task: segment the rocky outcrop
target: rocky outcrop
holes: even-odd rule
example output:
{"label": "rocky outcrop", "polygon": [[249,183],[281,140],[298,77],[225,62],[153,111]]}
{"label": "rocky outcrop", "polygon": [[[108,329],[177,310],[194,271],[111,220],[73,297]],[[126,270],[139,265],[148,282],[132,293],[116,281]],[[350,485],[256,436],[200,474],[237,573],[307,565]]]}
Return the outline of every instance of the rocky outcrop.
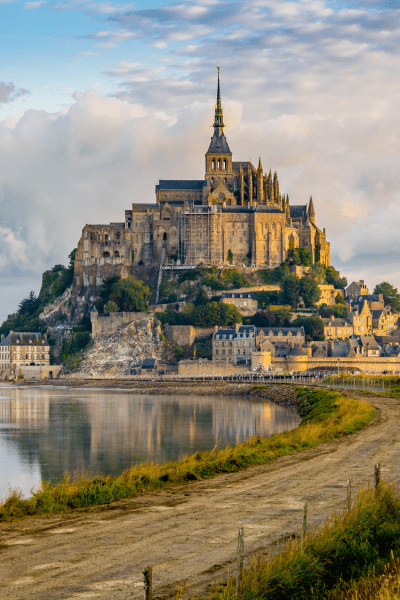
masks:
{"label": "rocky outcrop", "polygon": [[131,322],[114,332],[96,336],[91,347],[85,351],[84,357],[75,373],[80,374],[86,374],[90,376],[120,376],[133,374],[145,358],[160,358],[163,347],[159,322],[152,317],[148,316]]}
{"label": "rocky outcrop", "polygon": [[68,314],[69,301],[71,297],[72,287],[68,287],[62,295],[58,297],[51,303],[45,306],[42,313],[39,315],[39,319],[46,321],[51,321],[57,316],[61,314]]}

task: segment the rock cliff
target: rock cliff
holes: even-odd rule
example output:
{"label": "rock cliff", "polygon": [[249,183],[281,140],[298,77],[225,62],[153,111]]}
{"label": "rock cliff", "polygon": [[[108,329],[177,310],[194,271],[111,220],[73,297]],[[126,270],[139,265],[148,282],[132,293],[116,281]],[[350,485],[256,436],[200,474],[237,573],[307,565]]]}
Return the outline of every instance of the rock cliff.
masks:
{"label": "rock cliff", "polygon": [[116,332],[96,336],[91,347],[85,351],[84,358],[75,372],[92,376],[110,376],[129,375],[135,372],[145,358],[155,357],[160,358],[164,345],[161,339],[159,322],[153,317],[149,316],[144,318],[143,317],[119,328]]}

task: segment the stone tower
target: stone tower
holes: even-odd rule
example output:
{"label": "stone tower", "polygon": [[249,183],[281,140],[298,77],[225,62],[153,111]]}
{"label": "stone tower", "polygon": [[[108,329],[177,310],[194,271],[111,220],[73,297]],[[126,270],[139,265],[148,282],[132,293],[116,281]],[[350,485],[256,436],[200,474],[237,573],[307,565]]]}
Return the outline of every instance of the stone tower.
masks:
{"label": "stone tower", "polygon": [[221,101],[220,91],[219,66],[218,71],[217,101],[215,106],[214,131],[208,150],[205,156],[205,167],[206,173],[204,178],[208,181],[214,181],[216,177],[219,179],[232,174],[232,155],[223,130],[224,126],[223,119],[223,113]]}

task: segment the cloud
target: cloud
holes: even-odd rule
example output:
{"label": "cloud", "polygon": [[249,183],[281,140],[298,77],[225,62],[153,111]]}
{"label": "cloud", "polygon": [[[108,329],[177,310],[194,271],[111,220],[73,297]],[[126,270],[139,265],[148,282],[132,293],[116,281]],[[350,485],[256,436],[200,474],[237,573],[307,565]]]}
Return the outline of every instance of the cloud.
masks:
{"label": "cloud", "polygon": [[7,104],[12,102],[18,98],[31,93],[27,90],[22,88],[16,90],[14,83],[10,82],[7,84],[4,82],[0,82],[0,104]]}
{"label": "cloud", "polygon": [[23,9],[37,9],[46,4],[46,0],[36,0],[38,1],[26,2],[23,5]]}
{"label": "cloud", "polygon": [[99,15],[108,15],[120,10],[128,10],[134,6],[131,2],[124,5],[114,5],[108,2],[98,2],[90,0],[68,0],[65,2],[53,2],[51,5],[51,9],[59,11],[75,11],[84,10],[86,14]]}

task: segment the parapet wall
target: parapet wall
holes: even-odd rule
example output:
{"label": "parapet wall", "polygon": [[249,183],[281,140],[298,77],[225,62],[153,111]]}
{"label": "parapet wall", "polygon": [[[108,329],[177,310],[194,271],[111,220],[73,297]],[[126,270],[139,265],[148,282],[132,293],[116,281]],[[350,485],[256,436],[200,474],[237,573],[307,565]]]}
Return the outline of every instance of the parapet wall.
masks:
{"label": "parapet wall", "polygon": [[187,326],[181,325],[172,326],[168,325],[165,329],[167,334],[177,345],[182,346],[190,346],[196,341],[210,337],[219,327],[194,327],[190,325]]}
{"label": "parapet wall", "polygon": [[227,364],[222,366],[221,364],[215,363],[207,359],[200,359],[196,360],[183,360],[179,362],[178,374],[184,376],[204,376],[227,375],[231,375],[240,374],[247,370],[251,370],[251,366],[236,366]]}
{"label": "parapet wall", "polygon": [[106,315],[97,313],[97,311],[91,312],[92,334],[92,339],[97,336],[115,332],[119,328],[132,322],[149,317],[148,313],[140,312],[117,312]]}

